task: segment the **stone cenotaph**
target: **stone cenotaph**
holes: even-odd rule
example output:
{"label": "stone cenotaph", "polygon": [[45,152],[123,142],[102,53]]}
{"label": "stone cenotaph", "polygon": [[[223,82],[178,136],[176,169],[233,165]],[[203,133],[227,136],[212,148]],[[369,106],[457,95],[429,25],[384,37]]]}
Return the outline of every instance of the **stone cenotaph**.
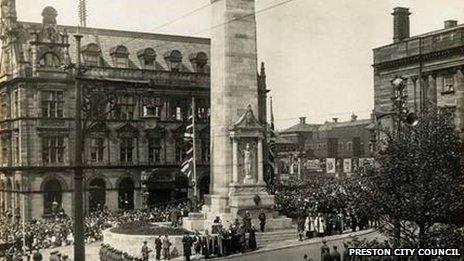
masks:
{"label": "stone cenotaph", "polygon": [[211,225],[214,219],[219,215],[224,225],[227,221],[232,222],[237,218],[241,221],[246,212],[250,212],[254,225],[258,223],[257,217],[260,211],[264,211],[267,217],[266,228],[270,230],[291,228],[291,219],[278,216],[274,208],[274,196],[267,192],[263,176],[263,147],[265,127],[260,124],[255,115],[258,111],[257,58],[257,49],[255,7],[255,0],[212,0],[211,61],[211,152],[210,195],[205,195],[205,205],[200,213],[192,213],[183,222],[185,229],[196,230],[211,229]]}

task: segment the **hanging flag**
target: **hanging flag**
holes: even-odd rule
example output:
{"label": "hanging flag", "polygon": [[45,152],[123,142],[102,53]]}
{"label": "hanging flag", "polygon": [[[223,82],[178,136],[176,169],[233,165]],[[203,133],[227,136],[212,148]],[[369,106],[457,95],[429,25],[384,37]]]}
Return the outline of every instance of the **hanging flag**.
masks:
{"label": "hanging flag", "polygon": [[273,109],[272,102],[272,97],[270,97],[270,116],[271,118],[268,130],[269,131],[268,140],[268,181],[272,182],[274,178],[275,172],[275,161],[276,143],[275,141],[276,137],[274,121]]}
{"label": "hanging flag", "polygon": [[334,158],[327,158],[326,161],[326,172],[329,173],[336,173],[336,159]]}
{"label": "hanging flag", "polygon": [[351,158],[348,158],[343,160],[343,172],[346,173],[351,173],[352,171],[352,162]]}
{"label": "hanging flag", "polygon": [[185,145],[187,149],[185,159],[181,166],[181,172],[188,177],[189,180],[191,180],[194,187],[194,197],[197,197],[196,170],[196,156],[195,125],[196,116],[195,113],[195,101],[192,96],[192,102],[188,117],[187,118],[187,123],[186,130],[184,136]]}

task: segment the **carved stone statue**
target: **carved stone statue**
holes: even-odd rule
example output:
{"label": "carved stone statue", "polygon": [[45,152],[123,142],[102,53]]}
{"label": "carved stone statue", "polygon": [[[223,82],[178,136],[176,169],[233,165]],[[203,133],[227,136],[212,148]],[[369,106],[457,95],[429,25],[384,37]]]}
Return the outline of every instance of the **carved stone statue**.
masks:
{"label": "carved stone statue", "polygon": [[252,173],[251,174],[252,164],[252,153],[249,142],[248,144],[247,142],[245,150],[243,150],[244,162],[244,168],[245,176],[244,183],[248,183],[253,180]]}

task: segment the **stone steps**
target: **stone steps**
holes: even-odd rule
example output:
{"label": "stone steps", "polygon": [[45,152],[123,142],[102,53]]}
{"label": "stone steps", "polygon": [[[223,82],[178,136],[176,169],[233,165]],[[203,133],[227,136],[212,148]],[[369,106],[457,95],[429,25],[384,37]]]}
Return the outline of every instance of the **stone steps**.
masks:
{"label": "stone steps", "polygon": [[270,243],[288,240],[294,239],[297,240],[298,238],[298,233],[296,229],[289,229],[285,230],[275,231],[270,232],[260,233],[256,233],[256,236],[257,246],[260,247],[267,245]]}

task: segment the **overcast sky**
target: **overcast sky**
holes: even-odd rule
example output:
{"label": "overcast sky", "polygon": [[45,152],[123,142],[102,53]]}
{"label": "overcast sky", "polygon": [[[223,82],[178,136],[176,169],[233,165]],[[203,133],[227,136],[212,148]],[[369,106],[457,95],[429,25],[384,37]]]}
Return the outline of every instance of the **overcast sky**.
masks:
{"label": "overcast sky", "polygon": [[[411,35],[443,28],[443,20],[454,19],[464,22],[464,0],[295,0],[284,5],[257,14],[258,32],[258,60],[266,62],[269,88],[273,97],[276,125],[279,129],[290,126],[297,122],[299,116],[307,116],[309,122],[321,122],[336,117],[346,121],[353,112],[364,118],[368,117],[373,107],[373,87],[372,48],[392,43],[392,9],[397,6],[409,7],[411,12]],[[88,17],[87,26],[96,27],[209,37],[209,31],[204,31],[210,26],[210,0],[87,0]],[[41,21],[41,9],[48,5],[54,6],[59,13],[58,24],[77,25],[77,0],[16,0],[19,19],[27,21]],[[256,11],[287,0],[256,0]],[[159,27],[191,11],[202,8],[193,14],[161,28]]]}

